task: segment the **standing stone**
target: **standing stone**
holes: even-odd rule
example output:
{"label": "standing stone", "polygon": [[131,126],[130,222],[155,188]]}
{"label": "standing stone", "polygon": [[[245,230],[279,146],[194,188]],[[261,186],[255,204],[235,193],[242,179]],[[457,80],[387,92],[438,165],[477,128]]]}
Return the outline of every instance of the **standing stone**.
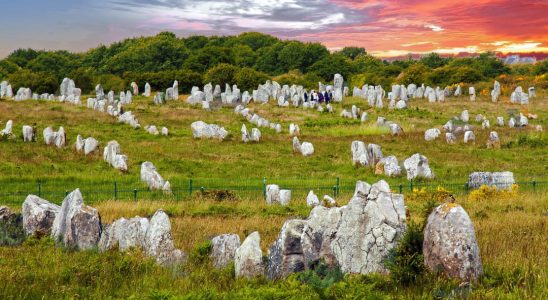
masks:
{"label": "standing stone", "polygon": [[305,263],[301,240],[302,235],[306,221],[294,219],[285,222],[275,243],[269,249],[268,261],[266,275],[271,280],[276,280],[284,278],[291,274],[305,270]]}
{"label": "standing stone", "polygon": [[472,85],[472,87],[469,87],[469,91],[470,101],[474,101],[476,100],[476,96],[475,89]]}
{"label": "standing stone", "polygon": [[165,192],[171,192],[169,182],[164,180],[160,174],[157,171],[156,167],[149,161],[146,161],[141,164],[141,168],[140,173],[141,181],[147,183],[150,190],[162,190]]}
{"label": "standing stone", "polygon": [[461,121],[465,123],[469,122],[469,114],[468,110],[465,110],[461,112],[461,116],[460,117]]}
{"label": "standing stone", "polygon": [[145,89],[143,95],[147,97],[150,97],[151,93],[151,87],[149,83],[147,81],[145,84]]}
{"label": "standing stone", "polygon": [[45,236],[50,235],[52,226],[57,214],[60,212],[60,207],[34,195],[28,195],[23,204],[22,211],[23,227],[27,235],[32,235]]}
{"label": "standing stone", "polygon": [[469,188],[474,189],[480,188],[483,185],[499,188],[497,189],[508,189],[512,187],[515,183],[514,176],[512,172],[505,171],[503,172],[474,172],[470,174],[467,183]]}
{"label": "standing stone", "polygon": [[368,154],[365,143],[361,141],[353,141],[351,145],[352,163],[353,167],[354,166],[358,165],[365,166],[369,165],[369,159]]}
{"label": "standing stone", "polygon": [[150,220],[150,224],[146,233],[144,248],[146,254],[152,257],[155,257],[157,262],[161,265],[173,265],[182,263],[186,257],[183,252],[175,248],[172,238],[171,231],[171,224],[168,216],[163,210],[158,210]]}
{"label": "standing stone", "polygon": [[498,118],[497,116],[496,122],[497,126],[502,126],[500,127],[504,126],[504,118],[500,116]]}
{"label": "standing stone", "polygon": [[308,194],[306,199],[307,205],[307,206],[312,207],[314,207],[320,205],[320,203],[319,199],[315,193],[311,190]]}
{"label": "standing stone", "polygon": [[383,157],[376,165],[375,172],[375,174],[383,174],[390,177],[393,177],[401,175],[401,168],[396,157],[392,155],[392,156]]}
{"label": "standing stone", "polygon": [[435,208],[428,218],[427,224],[424,231],[423,252],[426,266],[435,273],[440,271],[449,277],[459,279],[465,282],[472,282],[478,280],[481,276],[483,271],[479,248],[476,239],[474,227],[472,222],[465,210],[460,205],[453,203],[446,203]]}
{"label": "standing stone", "polygon": [[277,203],[280,203],[280,189],[278,185],[274,184],[271,184],[266,186],[266,202],[269,206],[270,205]]}
{"label": "standing stone", "polygon": [[236,251],[240,246],[240,237],[236,234],[223,234],[215,237],[211,240],[212,248],[211,259],[212,257],[214,267],[218,269],[224,268],[229,264],[234,261]]}
{"label": "standing stone", "polygon": [[435,128],[431,129],[429,129],[425,131],[424,137],[426,141],[432,141],[438,138],[438,137],[441,133],[441,131],[439,129]]}
{"label": "standing stone", "polygon": [[139,95],[139,90],[138,85],[134,82],[132,82],[131,85],[131,87],[133,91],[133,95]]}
{"label": "standing stone", "polygon": [[33,127],[32,126],[24,125],[22,128],[23,138],[24,142],[35,142],[36,140],[35,131]]}
{"label": "standing stone", "polygon": [[446,135],[446,141],[448,144],[452,144],[456,143],[456,138],[455,134],[454,134],[451,132],[447,132]]}
{"label": "standing stone", "polygon": [[474,131],[469,130],[464,133],[464,142],[465,144],[469,142],[475,142],[475,136],[473,132]]}
{"label": "standing stone", "polygon": [[434,178],[434,174],[430,168],[428,163],[428,159],[424,156],[418,153],[416,153],[404,161],[404,167],[407,173],[408,181],[417,178],[425,178],[429,179]]}
{"label": "standing stone", "polygon": [[53,222],[51,233],[52,238],[56,241],[61,243],[68,248],[73,248],[83,250],[87,250],[95,248],[99,241],[101,233],[101,221],[97,209],[84,205],[82,196],[78,188],[72,192],[64,199],[60,209]]}
{"label": "standing stone", "polygon": [[113,140],[113,141],[108,142],[107,146],[104,148],[103,157],[104,161],[110,164],[114,168],[123,171],[128,171],[127,160],[127,156],[122,154],[121,153],[120,146],[118,142]]}
{"label": "standing stone", "polygon": [[365,274],[374,272],[387,273],[384,262],[392,249],[397,246],[399,240],[405,232],[405,208],[402,194],[390,194],[388,185],[384,182],[383,184],[377,183],[372,186],[371,190],[376,192],[365,195],[359,193],[351,199],[347,205],[341,208],[340,224],[331,244],[331,249],[343,273],[358,273]]}
{"label": "standing stone", "polygon": [[258,232],[253,232],[246,238],[240,247],[236,250],[235,257],[235,273],[236,277],[241,277],[250,278],[265,274],[264,273],[264,268],[262,260],[262,251],[260,245],[260,236]]}
{"label": "standing stone", "polygon": [[343,88],[344,80],[341,74],[335,74],[334,79],[334,84],[333,101],[338,102],[342,102],[343,96]]}

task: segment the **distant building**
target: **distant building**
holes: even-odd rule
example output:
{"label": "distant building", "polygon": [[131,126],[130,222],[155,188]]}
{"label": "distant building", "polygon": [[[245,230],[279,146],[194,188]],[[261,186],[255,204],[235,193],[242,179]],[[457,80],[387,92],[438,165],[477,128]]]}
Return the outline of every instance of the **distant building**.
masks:
{"label": "distant building", "polygon": [[537,62],[536,57],[519,57],[521,56],[516,54],[514,55],[510,55],[504,58],[504,63],[509,64],[531,64]]}

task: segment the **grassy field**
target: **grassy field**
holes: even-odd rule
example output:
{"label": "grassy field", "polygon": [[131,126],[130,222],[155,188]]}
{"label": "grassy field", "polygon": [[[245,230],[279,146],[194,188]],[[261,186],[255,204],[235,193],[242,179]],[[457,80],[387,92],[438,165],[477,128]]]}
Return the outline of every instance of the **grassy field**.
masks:
{"label": "grassy field", "polygon": [[[113,180],[126,188],[126,196],[130,197],[133,188],[145,188],[139,181],[140,163],[148,160],[153,162],[163,176],[176,188],[187,188],[189,179],[193,177],[196,187],[209,185],[216,180],[227,185],[240,185],[247,180],[253,180],[253,186],[262,185],[263,177],[274,183],[278,179],[291,179],[295,182],[314,181],[306,186],[323,185],[332,186],[338,176],[351,187],[357,179],[372,181],[386,178],[392,185],[407,184],[406,177],[388,178],[382,175],[375,175],[373,169],[355,168],[351,165],[350,145],[353,140],[379,144],[385,155],[396,155],[400,161],[418,152],[428,157],[432,168],[437,177],[435,181],[465,183],[469,172],[508,170],[514,172],[517,181],[543,180],[548,163],[545,153],[546,135],[534,131],[534,125],[540,124],[546,127],[548,112],[548,101],[540,91],[540,95],[525,108],[502,101],[494,104],[484,97],[473,103],[464,98],[452,98],[444,103],[429,103],[425,100],[413,100],[408,110],[366,109],[370,121],[362,124],[357,120],[342,119],[339,114],[343,107],[349,109],[353,103],[364,109],[366,105],[363,99],[347,98],[343,105],[335,105],[336,113],[332,114],[294,108],[281,108],[270,105],[249,105],[253,110],[265,118],[283,125],[284,133],[276,134],[273,130],[261,128],[263,138],[259,144],[243,144],[240,138],[240,128],[243,123],[250,129],[252,125],[228,108],[210,112],[187,105],[182,101],[156,107],[150,98],[135,97],[134,103],[126,108],[135,113],[142,126],[150,124],[169,127],[170,136],[153,136],[140,129],[133,129],[127,125],[118,123],[115,118],[80,106],[52,102],[28,101],[18,103],[11,101],[0,101],[0,123],[12,119],[18,139],[0,142],[0,182],[12,191],[19,182],[18,191],[36,193],[36,180],[46,182],[44,189],[62,191],[76,188],[105,190],[110,191],[101,198],[112,199]],[[475,126],[476,144],[464,144],[460,135],[457,145],[447,145],[443,136],[432,142],[426,142],[423,136],[426,129],[440,126],[465,109],[469,109],[471,122]],[[223,125],[232,135],[230,139],[222,142],[214,140],[194,140],[189,125],[197,120]],[[102,161],[102,146],[112,139],[119,141],[123,152],[129,156],[129,172],[122,174]],[[313,142],[316,154],[308,158],[293,154],[288,129],[290,122],[299,123],[302,133],[301,140]],[[500,128],[494,125],[497,115],[509,120],[509,112],[515,113],[521,110],[536,114],[538,118],[529,122],[532,126],[522,129]],[[68,147],[61,149],[46,146],[42,140],[42,129],[48,126],[63,126],[67,133]],[[77,134],[96,137],[101,143],[100,150],[87,157],[74,151],[73,146]],[[473,121],[476,114],[482,114],[491,121],[492,129],[498,132],[501,139],[502,149],[487,149],[485,144],[490,130],[482,130],[480,124]],[[403,125],[404,136],[393,137],[374,124],[379,115]],[[22,143],[21,127],[26,124],[36,124],[38,131],[38,143]],[[52,196],[52,201],[60,201],[64,194]]]}
{"label": "grassy field", "polygon": [[[181,202],[140,201],[136,203],[107,201],[97,206],[104,222],[109,222],[117,218],[151,214],[158,208],[163,208],[170,214],[176,245],[190,253],[189,264],[181,269],[168,269],[159,267],[138,252],[122,254],[112,251],[100,254],[94,251],[74,252],[55,247],[50,239],[28,240],[22,247],[0,247],[0,295],[3,299],[20,298],[119,298],[146,299],[236,299],[336,299],[432,298],[509,299],[542,299],[548,290],[548,260],[547,233],[548,193],[521,193],[493,195],[482,194],[474,198],[460,197],[458,201],[466,208],[474,223],[485,271],[485,275],[480,282],[470,287],[463,287],[457,283],[432,274],[423,274],[414,285],[401,285],[391,277],[378,275],[338,277],[334,283],[307,273],[293,276],[280,282],[269,282],[262,278],[251,280],[234,279],[232,267],[218,271],[213,269],[202,245],[212,236],[223,233],[238,233],[242,239],[251,232],[257,230],[261,233],[263,252],[274,241],[284,221],[289,218],[306,217],[310,209],[294,203],[288,207],[267,207],[263,202],[241,201],[222,203],[205,199]],[[420,223],[426,203],[433,194],[417,191],[406,198],[412,219]]]}
{"label": "grassy field", "polygon": [[[104,224],[121,217],[149,216],[160,207],[170,214],[176,246],[190,253],[190,263],[182,269],[168,269],[159,267],[138,252],[123,254],[113,251],[101,254],[94,251],[74,252],[54,247],[49,239],[29,240],[19,247],[0,247],[0,298],[54,298],[211,299],[228,298],[291,299],[476,298],[543,299],[548,292],[548,192],[545,186],[534,192],[523,188],[516,193],[482,194],[457,193],[457,200],[468,212],[474,223],[486,274],[478,284],[468,287],[432,274],[423,274],[415,284],[409,286],[399,283],[389,276],[374,275],[321,278],[313,274],[294,275],[284,281],[269,282],[262,278],[251,280],[234,279],[232,267],[218,271],[212,268],[203,245],[212,236],[224,233],[238,233],[241,239],[257,229],[261,235],[261,245],[264,251],[273,243],[285,219],[307,217],[310,211],[303,200],[308,188],[319,184],[332,185],[339,176],[343,185],[352,187],[357,179],[372,182],[387,179],[395,192],[399,183],[408,184],[405,177],[390,179],[365,168],[355,168],[351,166],[350,144],[354,139],[379,144],[385,155],[396,155],[400,161],[417,152],[427,156],[438,179],[431,182],[465,182],[470,172],[508,170],[520,181],[545,178],[548,163],[545,134],[536,132],[532,126],[522,129],[499,128],[494,125],[495,118],[524,108],[506,102],[492,103],[481,96],[477,102],[469,102],[465,97],[432,104],[424,100],[412,100],[410,109],[402,111],[367,109],[370,121],[364,124],[356,120],[342,119],[339,114],[343,107],[349,109],[354,103],[363,109],[367,106],[362,99],[348,98],[343,105],[335,105],[336,114],[267,105],[249,105],[261,116],[283,125],[284,131],[281,135],[269,129],[261,129],[264,138],[259,144],[243,144],[240,139],[241,124],[251,125],[228,108],[210,112],[189,106],[182,101],[154,107],[151,99],[135,96],[134,103],[126,109],[134,112],[143,127],[149,124],[169,127],[170,137],[153,136],[140,129],[135,130],[105,114],[68,104],[37,101],[0,101],[0,121],[13,120],[17,140],[0,140],[0,189],[3,193],[13,186],[22,191],[36,191],[36,181],[40,179],[61,190],[82,187],[110,190],[92,205],[98,208]],[[151,160],[165,178],[182,187],[193,177],[196,187],[221,179],[224,183],[260,186],[265,176],[271,182],[304,183],[288,207],[266,206],[260,192],[221,201],[210,195],[196,192],[184,201],[139,197],[140,201],[113,201],[110,191],[112,181],[145,188],[139,181],[139,164]],[[502,149],[487,149],[485,143],[490,130],[483,130],[475,121],[476,144],[464,145],[460,136],[457,145],[447,145],[443,137],[433,142],[424,141],[424,130],[440,126],[464,109],[469,109],[471,121],[479,112],[487,117],[501,138]],[[72,150],[77,134],[96,137],[103,145],[114,138],[129,157],[129,173],[119,173],[102,161],[102,150],[87,157]],[[189,124],[197,120],[223,125],[233,136],[227,141],[193,140]],[[405,189],[405,202],[414,221],[421,222],[428,202],[435,194],[418,190],[411,192]],[[314,143],[316,153],[308,158],[293,154],[287,128],[291,122],[299,123],[302,133],[300,140]],[[59,149],[42,144],[42,130],[47,126],[64,126],[70,147]],[[531,101],[526,111],[539,116],[529,124],[547,126],[548,100],[540,91],[541,96]],[[392,137],[374,124],[378,116],[400,123],[406,133],[402,136]],[[38,128],[38,143],[22,143],[21,126],[35,124]],[[26,193],[1,203],[19,210]],[[338,200],[341,205],[349,200],[350,190],[344,190]],[[45,199],[59,203],[64,198],[62,193]]]}

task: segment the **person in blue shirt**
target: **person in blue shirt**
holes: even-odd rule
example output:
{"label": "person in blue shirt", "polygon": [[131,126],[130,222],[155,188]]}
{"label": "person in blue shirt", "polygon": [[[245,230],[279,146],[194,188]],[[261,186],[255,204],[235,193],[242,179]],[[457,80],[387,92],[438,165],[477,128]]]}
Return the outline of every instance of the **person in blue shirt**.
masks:
{"label": "person in blue shirt", "polygon": [[303,97],[304,95],[304,102],[308,102],[308,94],[305,90]]}
{"label": "person in blue shirt", "polygon": [[321,92],[318,94],[319,102],[320,103],[322,103],[324,101],[324,97],[323,92]]}

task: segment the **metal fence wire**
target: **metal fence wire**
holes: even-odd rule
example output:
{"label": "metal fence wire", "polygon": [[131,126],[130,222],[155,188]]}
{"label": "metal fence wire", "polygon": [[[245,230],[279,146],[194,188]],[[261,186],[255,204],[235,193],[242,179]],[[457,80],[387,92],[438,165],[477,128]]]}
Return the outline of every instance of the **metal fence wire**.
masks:
{"label": "metal fence wire", "polygon": [[[304,178],[285,179],[281,178],[261,178],[249,179],[231,178],[227,179],[202,178],[198,179],[182,179],[171,181],[172,193],[150,190],[143,182],[129,181],[116,181],[108,180],[95,182],[74,180],[68,181],[38,180],[34,181],[0,180],[0,205],[21,205],[29,194],[33,194],[58,204],[74,189],[79,188],[87,204],[107,200],[133,201],[142,200],[185,200],[212,192],[223,192],[239,199],[264,199],[267,185],[276,184],[282,189],[290,189],[294,199],[305,198],[311,189],[317,196],[329,195],[336,199],[340,197],[349,198],[354,194],[356,180],[335,178],[316,179]],[[403,183],[389,182],[392,192],[403,194],[410,193],[417,189],[423,189],[427,191],[435,191],[440,188],[456,193],[467,194],[471,189],[466,182],[416,181],[408,181]],[[520,191],[528,191],[532,192],[547,191],[548,180],[530,180],[515,182],[499,182],[490,184],[502,188],[506,188],[514,184],[518,185]]]}

